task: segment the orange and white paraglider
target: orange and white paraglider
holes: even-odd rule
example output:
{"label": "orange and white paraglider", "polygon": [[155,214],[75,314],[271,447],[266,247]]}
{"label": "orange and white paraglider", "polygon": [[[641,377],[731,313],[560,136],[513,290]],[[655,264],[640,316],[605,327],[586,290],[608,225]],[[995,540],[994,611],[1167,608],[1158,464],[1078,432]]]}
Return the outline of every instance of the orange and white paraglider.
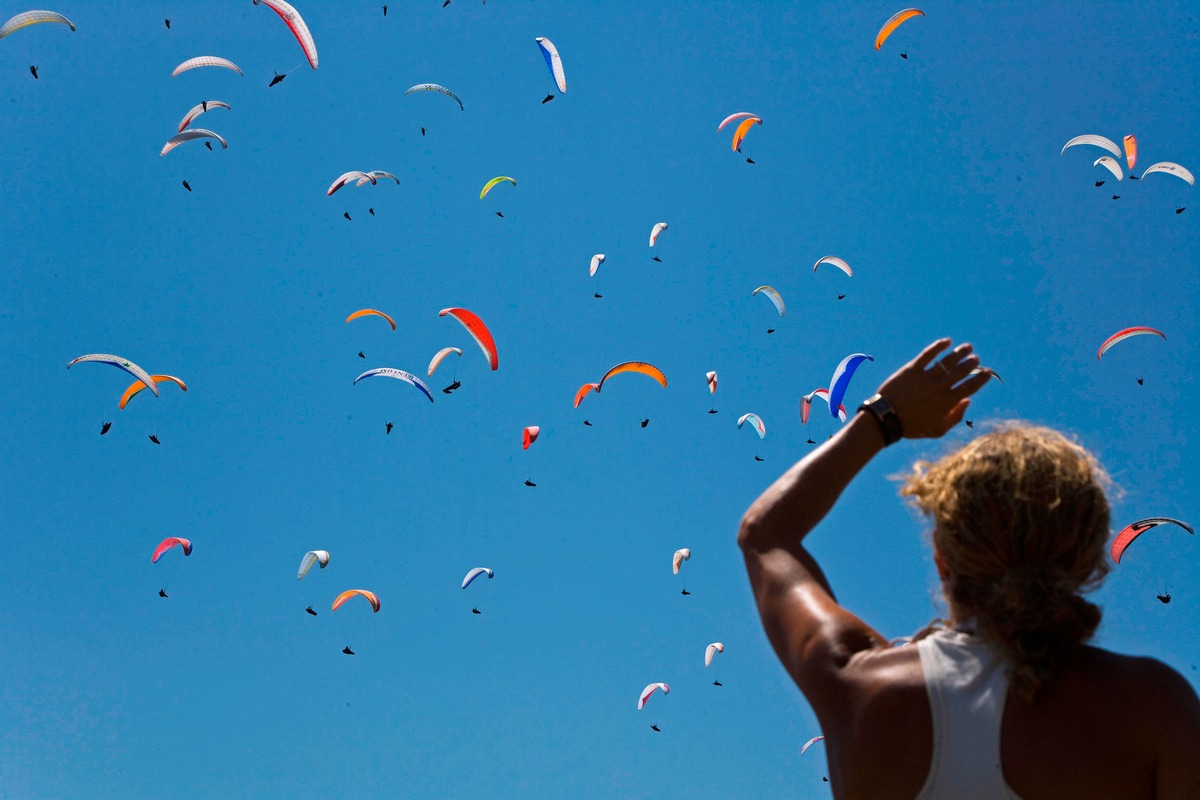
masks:
{"label": "orange and white paraglider", "polygon": [[1156,335],[1165,340],[1166,338],[1164,333],[1154,328],[1143,326],[1135,326],[1120,330],[1108,337],[1101,345],[1097,352],[1097,358],[1100,359],[1111,347],[1120,342],[1137,335]]}
{"label": "orange and white paraglider", "polygon": [[1111,545],[1110,554],[1113,561],[1119,564],[1122,556],[1131,543],[1143,533],[1152,528],[1165,524],[1173,524],[1194,535],[1194,530],[1189,524],[1177,519],[1165,517],[1152,517],[1133,522],[1121,531]]}
{"label": "orange and white paraglider", "polygon": [[336,611],[349,600],[356,596],[360,596],[367,600],[376,614],[380,609],[380,602],[377,596],[371,591],[360,589],[351,589],[342,593],[334,600],[331,610]]}
{"label": "orange and white paraglider", "polygon": [[493,336],[487,327],[477,315],[467,309],[450,307],[443,309],[439,312],[439,316],[450,316],[460,322],[476,341],[493,371],[498,370],[498,354]]}
{"label": "orange and white paraglider", "polygon": [[910,8],[898,12],[888,19],[879,31],[875,40],[874,49],[878,51],[884,43],[901,24],[917,16],[924,16],[924,12],[915,8]]}

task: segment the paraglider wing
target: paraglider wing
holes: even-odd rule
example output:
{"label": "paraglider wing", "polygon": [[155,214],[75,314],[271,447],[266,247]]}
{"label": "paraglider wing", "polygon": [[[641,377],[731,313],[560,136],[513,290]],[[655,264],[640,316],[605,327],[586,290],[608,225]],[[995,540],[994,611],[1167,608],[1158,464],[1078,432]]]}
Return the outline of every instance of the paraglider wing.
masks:
{"label": "paraglider wing", "polygon": [[155,396],[159,396],[159,391],[153,378],[142,368],[122,357],[110,354],[90,354],[73,359],[67,366],[68,370],[75,364],[85,362],[96,362],[108,364],[123,370],[143,383]]}
{"label": "paraglider wing", "polygon": [[651,683],[644,688],[640,694],[637,707],[639,711],[645,706],[650,696],[657,690],[661,690],[664,695],[670,693],[669,685],[665,683]]}
{"label": "paraglider wing", "polygon": [[1128,338],[1138,335],[1156,335],[1165,340],[1165,334],[1158,330],[1150,327],[1142,326],[1136,326],[1117,331],[1103,342],[1097,353],[1098,360],[1114,345]]}
{"label": "paraglider wing", "polygon": [[541,50],[547,65],[560,92],[564,94],[567,90],[565,75],[560,56],[555,45],[547,38],[538,36],[535,40]]}
{"label": "paraglider wing", "polygon": [[831,379],[828,399],[831,416],[838,416],[838,409],[848,388],[850,381],[858,367],[864,360],[873,361],[873,357],[867,354],[857,353],[848,356],[840,362]]}
{"label": "paraglider wing", "polygon": [[178,125],[178,132],[183,132],[191,123],[195,118],[209,110],[216,108],[232,109],[230,105],[222,101],[216,100],[209,100],[197,105],[190,109]]}
{"label": "paraglider wing", "polygon": [[1145,170],[1141,178],[1144,179],[1146,175],[1157,172],[1167,173],[1176,176],[1194,186],[1195,179],[1189,170],[1178,164],[1173,162],[1158,162]]}
{"label": "paraglider wing", "polygon": [[167,537],[156,547],[152,555],[152,563],[156,563],[164,553],[176,546],[181,546],[184,556],[190,556],[192,549],[192,545],[189,539],[177,537]]}
{"label": "paraglider wing", "polygon": [[441,85],[429,83],[424,83],[412,86],[404,92],[405,96],[418,92],[429,91],[440,93],[453,99],[460,105],[460,110],[466,110],[460,98],[456,94],[446,87]]}
{"label": "paraglider wing", "polygon": [[782,318],[785,314],[785,304],[780,294],[772,287],[764,285],[755,289],[752,296],[762,293],[773,303]]}
{"label": "paraglider wing", "polygon": [[354,312],[346,318],[346,324],[358,318],[372,315],[381,317],[388,322],[392,330],[396,330],[396,324],[392,317],[385,313],[374,309],[365,308]]}
{"label": "paraglider wing", "polygon": [[717,371],[708,371],[706,374],[706,381],[711,394],[715,394],[717,388],[718,380]]}
{"label": "paraglider wing", "polygon": [[[372,177],[376,179],[385,178],[390,178],[395,181],[396,185],[400,185],[399,179],[394,175],[385,171],[373,170],[368,173],[368,177]],[[366,182],[366,179],[360,179],[356,185],[362,185],[362,183]]]}
{"label": "paraglider wing", "polygon": [[577,392],[574,401],[574,407],[578,408],[585,396],[590,392],[599,389],[599,383],[585,383]]}
{"label": "paraglider wing", "polygon": [[1102,156],[1094,162],[1093,166],[1103,166],[1109,170],[1118,181],[1122,181],[1124,176],[1120,163],[1111,157],[1107,156]]}
{"label": "paraglider wing", "polygon": [[443,309],[439,312],[439,316],[449,315],[460,322],[472,336],[483,352],[492,370],[498,370],[498,354],[494,340],[491,333],[483,322],[478,316],[466,309],[452,307]]}
{"label": "paraglider wing", "polygon": [[662,232],[667,229],[668,225],[666,222],[659,222],[654,225],[649,239],[649,246],[652,247],[656,244],[657,239]]}
{"label": "paraglider wing", "polygon": [[627,372],[634,372],[646,375],[656,380],[665,388],[667,387],[667,379],[664,373],[656,367],[646,362],[636,361],[629,361],[615,366],[605,373],[595,390],[600,393],[606,380],[615,375]]}
{"label": "paraglider wing", "polygon": [[672,558],[673,574],[678,574],[680,570],[682,562],[690,560],[691,553],[689,548],[682,548],[675,551]]}
{"label": "paraglider wing", "polygon": [[1124,148],[1128,166],[1131,173],[1134,169],[1136,164],[1138,152],[1137,141],[1135,135],[1126,135],[1123,140]]}
{"label": "paraglider wing", "polygon": [[970,375],[981,374],[987,374],[991,377],[993,377],[1002,384],[1004,383],[1001,377],[992,368],[980,367],[971,370]]}
{"label": "paraglider wing", "polygon": [[376,614],[380,609],[380,602],[377,596],[371,591],[359,589],[351,589],[340,594],[335,600],[332,605],[332,611],[336,611],[351,598],[355,596],[360,596],[366,599],[370,604]]}
{"label": "paraglider wing", "polygon": [[228,149],[228,142],[218,134],[210,130],[196,128],[198,129],[187,129],[179,133],[170,139],[164,146],[160,152],[160,156],[164,156],[181,144],[195,139],[204,138],[217,139],[221,144],[223,149]]}
{"label": "paraglider wing", "polygon": [[491,191],[491,189],[500,183],[506,181],[510,182],[515,187],[518,183],[510,177],[504,176],[497,176],[486,183],[483,187],[478,198],[481,200]]}
{"label": "paraglider wing", "polygon": [[297,580],[303,579],[314,564],[319,564],[321,569],[324,569],[328,564],[330,560],[330,555],[328,551],[322,550],[313,550],[305,553],[300,564],[297,575]]}
{"label": "paraglider wing", "polygon": [[874,44],[874,48],[878,51],[889,36],[902,24],[913,17],[920,16],[924,16],[924,12],[915,8],[910,8],[898,12],[888,19],[879,31]]}
{"label": "paraglider wing", "polygon": [[529,426],[524,428],[522,438],[522,449],[527,450],[537,439],[540,432],[540,426]]}
{"label": "paraglider wing", "polygon": [[413,386],[425,395],[431,403],[435,400],[427,386],[420,379],[413,375],[402,370],[391,368],[376,368],[363,373],[355,379],[354,385],[365,378],[380,376],[394,378],[405,382]]}
{"label": "paraglider wing", "polygon": [[[147,388],[147,385],[139,379],[130,385],[123,394],[119,402],[119,409],[124,409],[130,400],[139,393]],[[187,392],[187,385],[180,379],[176,377],[168,375],[151,375],[151,379],[156,384],[161,381],[168,381],[173,382],[180,387],[182,391]]]}
{"label": "paraglider wing", "polygon": [[822,735],[820,735],[812,738],[805,743],[802,747],[800,752],[801,756],[814,744],[826,738]]}
{"label": "paraglider wing", "polygon": [[731,144],[731,148],[734,152],[738,151],[743,141],[749,130],[753,125],[757,124],[762,125],[762,120],[758,117],[751,117],[742,121],[738,126],[733,136]]}
{"label": "paraglider wing", "polygon": [[757,414],[752,413],[748,413],[743,415],[738,419],[737,424],[738,429],[742,428],[744,423],[748,421],[753,425],[761,440],[766,436],[766,429],[764,424]]}
{"label": "paraglider wing", "polygon": [[254,0],[255,5],[264,5],[273,10],[283,19],[299,43],[310,66],[315,71],[318,67],[318,55],[314,40],[305,22],[293,6],[282,0]]}
{"label": "paraglider wing", "polygon": [[820,264],[825,263],[833,265],[845,273],[848,277],[852,277],[852,270],[848,263],[842,259],[836,256],[825,256],[817,260],[813,268],[815,273]]}
{"label": "paraglider wing", "polygon": [[723,653],[724,647],[723,643],[715,642],[708,645],[705,652],[705,664],[706,668],[710,665],[715,653]]}
{"label": "paraglider wing", "polygon": [[462,581],[461,589],[466,589],[476,578],[485,573],[488,579],[492,579],[494,575],[492,568],[482,567],[471,568]]}
{"label": "paraglider wing", "polygon": [[725,118],[719,125],[717,131],[721,131],[726,125],[733,121],[750,117],[754,117],[758,116],[751,112],[737,112]]}
{"label": "paraglider wing", "polygon": [[244,74],[240,68],[230,60],[224,58],[212,56],[201,56],[184,61],[175,68],[172,73],[172,78],[182,73],[196,68],[209,67],[218,67],[228,69],[236,72],[244,78]]}
{"label": "paraglider wing", "polygon": [[45,23],[59,23],[68,25],[72,32],[76,30],[75,25],[63,15],[55,12],[40,10],[33,10],[20,13],[8,19],[0,29],[0,39],[1,39],[20,29],[34,24]]}
{"label": "paraglider wing", "polygon": [[331,196],[341,188],[353,180],[359,180],[359,186],[363,182],[368,181],[375,185],[377,179],[368,173],[361,171],[349,171],[341,175],[331,184],[327,190],[327,196]]}
{"label": "paraglider wing", "polygon": [[427,377],[432,377],[436,369],[440,364],[450,353],[454,353],[461,357],[462,353],[461,349],[454,347],[444,347],[435,354],[430,363],[427,372]]}
{"label": "paraglider wing", "polygon": [[1109,139],[1105,137],[1097,135],[1081,135],[1071,139],[1064,145],[1060,154],[1061,155],[1070,147],[1078,145],[1089,145],[1101,147],[1106,150],[1114,156],[1119,158],[1121,155],[1121,151],[1115,143]]}
{"label": "paraglider wing", "polygon": [[596,254],[591,259],[589,271],[589,276],[594,276],[596,273],[599,267],[605,260],[606,256],[603,254]]}
{"label": "paraglider wing", "polygon": [[1110,550],[1110,554],[1113,561],[1119,564],[1123,553],[1136,538],[1149,529],[1164,524],[1174,524],[1182,528],[1190,534],[1194,534],[1193,528],[1188,524],[1178,519],[1163,517],[1153,517],[1134,522],[1122,530],[1115,539]]}
{"label": "paraglider wing", "polygon": [[[801,398],[801,416],[802,424],[807,424],[813,398],[818,397],[827,402],[829,401],[829,391],[825,388],[820,388]],[[844,405],[840,405],[836,415],[843,424],[846,420],[846,411]]]}

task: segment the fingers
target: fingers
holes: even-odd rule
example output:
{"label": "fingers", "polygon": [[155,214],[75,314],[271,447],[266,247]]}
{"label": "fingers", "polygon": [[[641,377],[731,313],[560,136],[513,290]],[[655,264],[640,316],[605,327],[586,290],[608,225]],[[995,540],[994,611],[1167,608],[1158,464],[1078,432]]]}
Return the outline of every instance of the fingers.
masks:
{"label": "fingers", "polygon": [[961,422],[970,403],[969,399],[964,398],[959,400],[947,415],[945,419],[946,426],[945,429],[947,431],[956,426]]}
{"label": "fingers", "polygon": [[943,338],[933,342],[924,349],[913,361],[913,365],[921,369],[926,369],[940,353],[950,346],[951,342],[950,338]]}
{"label": "fingers", "polygon": [[970,377],[952,389],[952,395],[960,399],[969,397],[975,393],[980,389],[990,380],[991,376],[986,373],[980,373]]}
{"label": "fingers", "polygon": [[967,376],[979,365],[980,360],[978,356],[972,353],[963,359],[954,366],[948,369],[946,376],[949,383],[953,385]]}

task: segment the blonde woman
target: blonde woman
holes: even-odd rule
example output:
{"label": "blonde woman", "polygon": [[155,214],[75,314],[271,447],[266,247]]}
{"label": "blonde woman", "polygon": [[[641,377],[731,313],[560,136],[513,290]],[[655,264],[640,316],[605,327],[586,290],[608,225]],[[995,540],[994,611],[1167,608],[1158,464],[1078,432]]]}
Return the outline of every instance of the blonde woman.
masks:
{"label": "blonde woman", "polygon": [[1200,797],[1200,700],[1176,671],[1153,659],[1115,654],[1086,644],[1100,622],[1100,610],[1082,596],[1106,575],[1105,546],[1110,530],[1103,470],[1087,451],[1050,429],[1013,425],[988,433],[935,463],[918,463],[902,490],[933,523],[934,558],[951,615],[947,627],[895,648],[869,624],[838,604],[828,583],[802,541],[830,510],[840,493],[877,452],[900,438],[937,438],[960,422],[973,394],[988,380],[970,346],[941,339],[894,373],[835,436],[776,480],[745,513],[738,537],[762,620],[774,650],[812,706],[822,726],[835,797],[856,799],[1051,800],[1193,800]]}

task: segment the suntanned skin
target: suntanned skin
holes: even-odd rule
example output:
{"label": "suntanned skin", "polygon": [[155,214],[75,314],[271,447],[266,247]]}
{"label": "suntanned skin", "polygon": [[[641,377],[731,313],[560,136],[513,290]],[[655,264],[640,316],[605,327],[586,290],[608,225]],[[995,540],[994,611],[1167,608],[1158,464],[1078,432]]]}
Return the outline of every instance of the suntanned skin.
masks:
{"label": "suntanned skin", "polygon": [[[832,789],[839,800],[913,799],[926,782],[932,753],[932,723],[922,667],[915,647],[893,648],[875,629],[839,604],[815,560],[800,542],[825,516],[846,486],[884,445],[881,425],[864,411],[770,486],[744,515],[738,537],[766,633],[780,659],[814,709],[824,734]],[[1084,645],[1068,656],[1031,704],[1010,696],[1003,715],[1000,752],[1005,781],[1024,800],[1151,800],[1183,800],[1200,797],[1200,701],[1182,675],[1154,659],[1125,656]],[[900,417],[906,438],[938,438],[961,421],[971,396],[987,382],[987,374],[967,376],[980,363],[968,344],[949,350],[949,339],[936,341],[885,381],[879,391]],[[934,557],[943,581],[954,580],[937,552]],[[952,620],[967,618],[971,610],[951,607]]]}

